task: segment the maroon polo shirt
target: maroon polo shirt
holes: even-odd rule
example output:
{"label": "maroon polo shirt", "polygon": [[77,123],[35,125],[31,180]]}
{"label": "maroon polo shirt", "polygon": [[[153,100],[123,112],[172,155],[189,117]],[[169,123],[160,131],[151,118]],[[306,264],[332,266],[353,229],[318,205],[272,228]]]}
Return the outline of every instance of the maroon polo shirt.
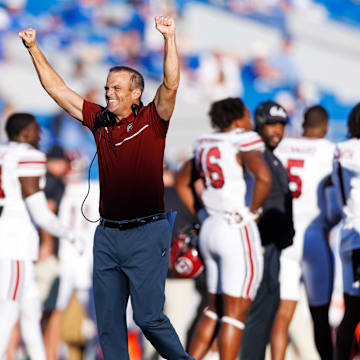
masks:
{"label": "maroon polo shirt", "polygon": [[122,119],[120,123],[106,128],[105,127],[96,129],[94,125],[96,119],[102,109],[99,105],[84,101],[83,110],[83,125],[89,128],[93,133],[97,145],[100,187],[100,215],[104,218],[112,220],[123,220],[136,218],[164,212],[163,164],[165,140],[169,122],[161,119],[153,102],[141,108],[135,120],[133,113],[127,118]]}

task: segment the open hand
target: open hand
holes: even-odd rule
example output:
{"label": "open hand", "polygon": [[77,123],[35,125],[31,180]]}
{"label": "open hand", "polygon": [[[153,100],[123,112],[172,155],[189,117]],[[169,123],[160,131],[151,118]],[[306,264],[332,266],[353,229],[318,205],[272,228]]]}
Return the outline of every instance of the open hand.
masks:
{"label": "open hand", "polygon": [[158,31],[165,36],[173,36],[175,33],[175,22],[173,18],[169,16],[156,16],[155,19],[155,26]]}
{"label": "open hand", "polygon": [[29,48],[33,47],[36,43],[36,30],[35,30],[31,28],[19,32],[19,36],[22,40],[24,44],[27,48]]}

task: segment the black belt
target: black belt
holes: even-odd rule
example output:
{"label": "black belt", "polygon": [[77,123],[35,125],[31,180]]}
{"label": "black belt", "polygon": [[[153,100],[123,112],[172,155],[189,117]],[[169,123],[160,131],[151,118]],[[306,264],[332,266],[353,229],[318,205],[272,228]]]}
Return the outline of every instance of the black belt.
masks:
{"label": "black belt", "polygon": [[147,224],[148,223],[160,220],[167,219],[167,215],[165,213],[161,213],[159,214],[153,215],[136,219],[120,221],[118,222],[101,219],[101,223],[104,227],[115,228],[120,230],[124,230],[136,227]]}

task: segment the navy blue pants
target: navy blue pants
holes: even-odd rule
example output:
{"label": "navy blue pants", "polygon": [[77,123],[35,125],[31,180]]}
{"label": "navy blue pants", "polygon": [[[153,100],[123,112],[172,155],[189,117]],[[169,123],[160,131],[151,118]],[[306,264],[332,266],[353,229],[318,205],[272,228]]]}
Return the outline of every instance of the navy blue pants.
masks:
{"label": "navy blue pants", "polygon": [[168,259],[171,236],[170,226],[168,220],[159,220],[126,230],[122,230],[106,227],[101,224],[97,227],[94,243],[94,259],[93,282],[96,313],[100,342],[105,360],[129,360],[126,317],[126,309],[128,300],[130,296],[135,321],[160,355],[166,359],[174,360],[191,358],[184,350],[176,333],[169,320],[163,313],[165,281],[168,269]]}

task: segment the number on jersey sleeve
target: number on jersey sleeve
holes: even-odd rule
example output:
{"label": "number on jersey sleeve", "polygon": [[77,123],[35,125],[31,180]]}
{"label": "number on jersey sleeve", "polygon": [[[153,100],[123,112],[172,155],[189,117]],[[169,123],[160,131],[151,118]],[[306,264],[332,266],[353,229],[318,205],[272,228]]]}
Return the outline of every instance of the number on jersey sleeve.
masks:
{"label": "number on jersey sleeve", "polygon": [[293,198],[298,198],[301,196],[302,186],[302,181],[299,175],[293,174],[292,171],[294,167],[297,168],[303,168],[304,166],[304,160],[301,160],[289,159],[287,164],[287,168],[286,168],[289,178],[289,184],[291,193]]}
{"label": "number on jersey sleeve", "polygon": [[[220,151],[218,147],[213,147],[206,151],[203,148],[200,152],[199,164],[200,166],[200,175],[204,182],[205,186],[211,185],[214,188],[219,189],[223,187],[224,183],[224,177],[222,169],[218,163],[213,161],[216,159],[221,159],[221,155]],[[206,157],[205,160],[205,169],[202,167],[204,152]]]}

